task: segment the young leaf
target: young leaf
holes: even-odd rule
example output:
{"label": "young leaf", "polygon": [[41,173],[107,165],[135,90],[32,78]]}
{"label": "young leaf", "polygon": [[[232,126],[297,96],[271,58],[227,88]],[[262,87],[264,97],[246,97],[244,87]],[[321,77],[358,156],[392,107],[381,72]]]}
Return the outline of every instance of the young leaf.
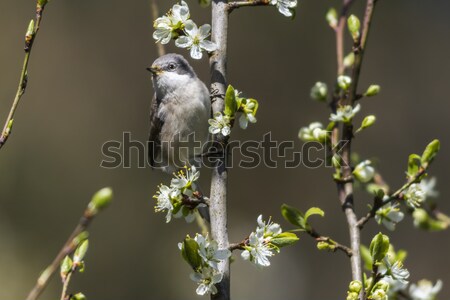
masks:
{"label": "young leaf", "polygon": [[411,154],[408,159],[408,171],[407,173],[409,177],[412,177],[416,175],[417,173],[421,164],[421,158],[419,155],[415,154]]}
{"label": "young leaf", "polygon": [[237,110],[237,105],[235,97],[235,92],[234,88],[230,85],[229,85],[226,92],[225,99],[225,105],[224,114],[230,117],[234,117],[235,113]]}
{"label": "young leaf", "polygon": [[360,251],[361,257],[364,263],[365,268],[368,270],[372,270],[373,261],[369,250],[366,246],[362,245],[360,247]]}
{"label": "young leaf", "polygon": [[431,163],[437,154],[440,149],[440,141],[436,139],[427,145],[427,146],[422,155],[421,159],[421,163],[424,165]]}
{"label": "young leaf", "polygon": [[270,240],[270,244],[271,243],[280,248],[283,247],[291,245],[298,241],[299,239],[297,235],[291,232],[283,232]]}
{"label": "young leaf", "polygon": [[187,236],[185,240],[182,243],[181,251],[182,255],[185,260],[194,270],[198,270],[201,266],[202,260],[198,252],[199,248],[199,247],[196,241],[188,236]]}
{"label": "young leaf", "polygon": [[324,217],[325,214],[324,211],[319,208],[315,207],[311,207],[313,208],[308,209],[305,214],[304,219],[306,224],[310,216],[315,215],[321,215],[319,216]]}
{"label": "young leaf", "polygon": [[302,229],[306,229],[306,222],[302,213],[298,210],[297,209],[286,204],[281,205],[281,212],[283,216],[287,221],[295,226],[302,228]]}
{"label": "young leaf", "polygon": [[388,236],[384,235],[381,232],[378,234],[373,238],[369,248],[370,254],[372,258],[375,262],[379,262],[383,260],[387,253],[389,249],[390,244]]}

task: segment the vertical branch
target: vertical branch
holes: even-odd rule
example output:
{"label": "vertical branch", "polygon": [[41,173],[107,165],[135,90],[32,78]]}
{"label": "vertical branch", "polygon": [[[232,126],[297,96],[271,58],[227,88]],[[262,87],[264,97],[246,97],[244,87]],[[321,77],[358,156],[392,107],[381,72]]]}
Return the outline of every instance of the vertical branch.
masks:
{"label": "vertical branch", "polygon": [[24,46],[25,55],[20,77],[17,91],[14,100],[2,131],[0,137],[0,150],[4,144],[5,144],[11,133],[14,117],[16,111],[22,97],[25,92],[27,86],[28,78],[28,66],[32,48],[41,24],[43,12],[47,1],[40,0],[42,1],[37,1],[36,12],[36,17],[34,23],[30,23],[30,24],[25,37],[25,48]]}
{"label": "vertical branch", "polygon": [[[214,0],[212,4],[212,31],[211,40],[217,45],[218,49],[214,52],[210,58],[211,78],[212,107],[213,113],[224,111],[224,96],[226,92],[227,84],[226,76],[227,60],[228,7],[227,0]],[[210,202],[211,234],[213,239],[217,241],[219,248],[228,249],[229,245],[227,226],[227,183],[228,171],[226,167],[227,151],[227,139],[220,135],[216,137],[216,142],[220,144],[224,150],[222,157],[218,159],[212,173],[211,185]],[[219,265],[219,271],[224,274],[222,281],[216,285],[218,292],[210,298],[224,300],[230,299],[230,271],[229,260],[224,260]]]}
{"label": "vertical branch", "polygon": [[[351,258],[352,279],[362,281],[362,270],[360,252],[360,230],[358,226],[358,220],[354,208],[353,187],[351,161],[351,147],[353,136],[353,125],[345,123],[342,128],[341,140],[345,143],[341,153],[342,161],[342,165],[341,169],[343,181],[337,183],[338,193],[340,202],[345,213],[348,225],[353,255]],[[366,10],[364,20],[361,37],[353,44],[353,51],[355,56],[355,60],[352,71],[352,82],[347,99],[347,105],[353,106],[357,98],[357,90],[364,52],[372,18],[374,6],[377,0],[367,0]],[[339,23],[337,42],[338,64],[338,73],[343,74],[344,70],[343,61],[338,58],[343,56],[343,28],[345,25],[346,15],[348,10],[348,6],[353,1],[349,0],[344,1],[343,15]],[[360,299],[364,299],[364,292],[361,292]]]}
{"label": "vertical branch", "polygon": [[[154,22],[159,16],[159,9],[158,5],[157,0],[150,0],[151,9],[152,13],[152,18]],[[162,56],[166,54],[165,47],[164,45],[160,43],[156,43],[157,50],[158,54],[158,56]]]}

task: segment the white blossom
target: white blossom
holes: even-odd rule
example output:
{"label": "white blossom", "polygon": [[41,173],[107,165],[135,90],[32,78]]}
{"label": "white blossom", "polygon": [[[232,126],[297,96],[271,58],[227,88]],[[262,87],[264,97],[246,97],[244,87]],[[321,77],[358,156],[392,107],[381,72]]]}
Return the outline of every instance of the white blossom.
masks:
{"label": "white blossom", "polygon": [[397,261],[392,264],[389,260],[389,258],[385,258],[384,262],[387,269],[386,275],[393,277],[391,278],[395,280],[396,280],[405,285],[409,284],[407,279],[408,279],[410,275],[409,271],[405,268],[404,267],[402,262],[401,261]]}
{"label": "white blossom", "polygon": [[404,193],[404,198],[407,202],[408,205],[412,208],[416,208],[420,207],[423,202],[424,202],[426,198],[426,194],[422,189],[421,185],[416,183],[412,183]]}
{"label": "white blossom", "polygon": [[188,196],[192,196],[192,191],[196,189],[195,182],[199,179],[200,175],[200,174],[199,170],[198,172],[195,166],[190,167],[192,168],[185,168],[185,172],[184,170],[180,170],[171,181],[171,187],[179,189],[185,194]]}
{"label": "white blossom", "polygon": [[185,24],[184,29],[186,36],[181,36],[175,41],[175,45],[181,48],[185,48],[190,49],[190,54],[192,58],[197,59],[201,59],[203,55],[201,51],[205,50],[208,52],[216,51],[217,47],[214,43],[206,39],[210,34],[211,26],[208,24],[201,25],[199,29],[196,24],[192,20],[188,20]]}
{"label": "white blossom", "polygon": [[342,122],[347,123],[351,121],[356,114],[361,109],[360,104],[358,104],[354,107],[353,107],[349,105],[342,106],[337,108],[336,114],[331,114],[330,119],[331,121],[338,122]]}
{"label": "white blossom", "polygon": [[400,211],[399,207],[395,205],[390,205],[392,206],[387,206],[383,208],[381,208],[376,212],[375,219],[378,223],[378,224],[382,224],[388,229],[392,231],[396,229],[395,228],[396,224],[402,221],[404,217],[404,213]]}
{"label": "white blossom", "polygon": [[411,284],[409,288],[409,293],[412,300],[435,300],[437,295],[440,291],[442,289],[442,285],[443,285],[441,280],[438,280],[434,286],[433,285],[431,281],[427,280],[421,280],[416,284]]}
{"label": "white blossom", "polygon": [[272,5],[276,5],[280,13],[287,17],[292,17],[293,15],[293,11],[292,13],[293,8],[297,7],[297,0],[271,0],[270,3]]}
{"label": "white blossom", "polygon": [[349,88],[352,82],[352,79],[348,76],[342,75],[338,77],[337,80],[338,85],[341,89],[346,90]]}
{"label": "white blossom", "polygon": [[387,292],[388,297],[393,297],[400,291],[401,291],[405,290],[408,284],[398,280],[394,279],[390,276],[387,276],[383,277],[384,282],[385,281],[389,284],[389,288]]}
{"label": "white blossom", "polygon": [[268,238],[276,237],[278,235],[282,233],[282,229],[279,224],[275,223],[270,220],[266,223],[266,222],[262,220],[262,215],[259,215],[257,219],[258,226],[257,228],[257,232],[262,230],[263,236],[263,237]]}
{"label": "white blossom", "polygon": [[217,294],[217,289],[214,285],[222,281],[223,274],[214,269],[210,267],[205,267],[199,272],[191,273],[190,278],[199,285],[196,290],[197,294],[202,296],[209,293],[212,294]]}
{"label": "white blossom", "polygon": [[372,180],[375,174],[375,169],[371,166],[372,162],[369,160],[365,160],[357,165],[354,170],[353,173],[356,178],[360,181],[364,183],[366,183]]}
{"label": "white blossom", "polygon": [[226,259],[231,256],[231,252],[227,249],[218,249],[218,243],[214,240],[209,240],[207,236],[206,238],[202,235],[198,233],[194,239],[197,243],[199,247],[199,254],[200,256],[206,264],[215,269],[217,269],[217,263],[221,261]]}
{"label": "white blossom", "polygon": [[179,200],[181,196],[180,191],[177,189],[169,188],[168,186],[164,185],[160,185],[156,195],[153,197],[157,199],[157,203],[155,207],[155,211],[158,212],[163,211],[167,211],[166,219],[166,223],[170,222],[172,216],[173,206],[173,202]]}
{"label": "white blossom", "polygon": [[224,136],[228,136],[231,132],[230,118],[228,116],[224,115],[220,112],[216,112],[213,117],[215,118],[209,120],[208,122],[210,126],[208,131],[212,134],[216,134],[220,133]]}
{"label": "white blossom", "polygon": [[298,135],[300,139],[304,141],[304,142],[313,141],[323,142],[327,139],[328,135],[328,132],[324,129],[322,124],[318,122],[313,122],[307,127],[302,127],[300,130]]}
{"label": "white blossom", "polygon": [[239,119],[239,124],[242,129],[246,129],[248,127],[248,123],[256,123],[257,121],[256,116],[255,118],[256,108],[256,103],[253,101],[247,101],[243,108],[242,107],[243,113]]}
{"label": "white blossom", "polygon": [[162,44],[167,44],[171,39],[176,37],[177,33],[176,32],[183,29],[187,20],[189,19],[190,15],[189,8],[186,2],[181,1],[181,5],[179,4],[175,4],[167,15],[159,18],[155,20],[154,25],[155,31],[153,34],[153,38],[158,42]]}
{"label": "white blossom", "polygon": [[261,267],[265,267],[270,266],[270,262],[268,258],[274,255],[269,246],[264,239],[264,232],[260,230],[256,232],[252,232],[249,237],[248,245],[244,246],[245,250],[241,253],[241,257],[245,260],[249,260],[257,266]]}

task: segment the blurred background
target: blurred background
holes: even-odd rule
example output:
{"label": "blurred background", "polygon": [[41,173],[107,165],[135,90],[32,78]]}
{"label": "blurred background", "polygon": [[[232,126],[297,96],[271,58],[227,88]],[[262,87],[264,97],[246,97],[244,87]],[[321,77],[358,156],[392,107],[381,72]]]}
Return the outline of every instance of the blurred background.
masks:
{"label": "blurred background", "polygon": [[[182,261],[177,245],[187,233],[194,234],[198,229],[179,220],[164,224],[164,214],[155,214],[153,196],[158,183],[169,181],[169,176],[160,172],[137,168],[135,154],[132,168],[103,169],[99,166],[102,159],[101,145],[108,140],[121,140],[122,132],[131,132],[133,139],[145,142],[148,136],[148,109],[153,92],[147,68],[156,57],[149,1],[121,1],[115,0],[69,1],[57,0],[49,3],[32,55],[29,71],[29,86],[16,116],[13,134],[0,155],[0,299],[24,299],[39,273],[54,257],[72,230],[93,193],[105,185],[113,187],[115,194],[114,204],[92,223],[86,273],[74,277],[70,290],[83,292],[91,299],[198,299],[188,265]],[[382,94],[363,101],[361,115],[375,114],[379,122],[355,140],[354,148],[362,157],[376,160],[378,168],[393,188],[403,184],[408,154],[422,150],[435,137],[442,141],[442,150],[430,173],[438,178],[439,204],[443,211],[450,212],[450,186],[448,182],[450,136],[448,132],[450,67],[450,1],[399,0],[379,1],[362,74],[361,90],[374,82],[382,86]],[[271,7],[245,8],[234,12],[230,19],[229,50],[229,81],[246,95],[259,99],[258,123],[245,131],[235,128],[232,138],[239,140],[257,139],[270,130],[274,140],[294,140],[298,148],[303,144],[297,140],[298,129],[314,121],[326,122],[329,113],[326,107],[309,99],[310,87],[318,80],[330,83],[335,80],[335,36],[323,18],[329,6],[340,6],[340,1],[300,0],[296,18],[293,22]],[[235,168],[229,174],[229,232],[231,241],[238,242],[255,228],[257,215],[271,216],[287,230],[291,227],[282,220],[278,207],[284,202],[304,210],[317,205],[325,210],[326,217],[312,220],[318,231],[348,244],[348,234],[344,216],[341,212],[330,170],[325,168],[272,169],[260,166],[250,170]],[[301,241],[273,258],[271,267],[262,271],[238,258],[232,267],[232,296],[236,299],[337,299],[345,297],[350,275],[349,260],[341,253],[318,252],[311,237],[302,236]],[[393,233],[373,223],[363,230],[363,242],[367,244],[379,230],[388,233],[397,248],[410,250],[405,265],[411,272],[412,283],[424,278],[444,280],[444,288],[439,299],[450,299],[449,232],[428,233],[414,229],[411,218],[407,217]],[[28,23],[34,14],[34,0],[3,1],[0,13],[0,111],[2,126],[14,96],[23,58],[23,37]],[[210,22],[210,9],[201,9],[195,0],[188,0],[192,18],[199,24]],[[209,67],[206,57],[200,61],[191,61],[198,74],[205,82],[209,83]],[[356,203],[360,215],[365,212],[372,199],[363,192],[356,192]],[[54,279],[42,298],[57,298],[61,287],[58,277]],[[161,13],[165,13],[175,1],[159,1]],[[358,2],[351,12],[362,16],[364,0]],[[202,173],[201,186],[209,187],[209,171]],[[188,56],[188,52],[171,44],[167,49]]]}

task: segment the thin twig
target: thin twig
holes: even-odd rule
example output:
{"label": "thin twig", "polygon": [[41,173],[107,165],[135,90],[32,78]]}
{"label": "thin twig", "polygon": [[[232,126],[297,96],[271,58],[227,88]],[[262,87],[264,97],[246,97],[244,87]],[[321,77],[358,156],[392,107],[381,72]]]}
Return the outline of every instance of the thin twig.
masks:
{"label": "thin twig", "polygon": [[[150,0],[151,2],[151,6],[153,22],[157,21],[156,20],[159,16],[159,7],[157,1],[158,0]],[[158,55],[158,56],[162,56],[166,54],[165,48],[163,44],[158,42],[156,44]]]}
{"label": "thin twig", "polygon": [[[229,10],[228,12],[227,0],[216,0],[212,2],[212,29],[211,40],[219,47],[213,53],[210,58],[211,78],[212,109],[213,113],[224,111],[224,97],[227,87],[227,46],[228,24]],[[218,244],[219,248],[223,249],[227,249],[229,245],[227,226],[227,187],[228,171],[226,165],[227,153],[222,157],[218,158],[215,166],[212,172],[211,181],[210,204],[209,208],[211,223],[211,233],[212,237]],[[219,263],[218,268],[223,275],[222,281],[215,285],[218,291],[215,295],[211,295],[211,299],[230,300],[230,264],[229,260],[224,260]],[[227,149],[227,138],[216,134],[215,139]]]}
{"label": "thin twig", "polygon": [[239,1],[229,2],[227,6],[229,12],[231,12],[235,9],[242,7],[257,6],[265,6],[269,5],[270,1],[268,0],[250,0],[248,1]]}
{"label": "thin twig", "polygon": [[25,55],[21,73],[19,81],[18,88],[9,113],[6,120],[4,127],[0,136],[0,150],[8,139],[11,133],[14,117],[16,111],[22,97],[26,90],[27,85],[28,81],[28,67],[29,61],[31,54],[32,48],[39,30],[42,19],[44,9],[46,4],[40,5],[38,2],[36,9],[36,17],[34,22],[34,27],[31,32],[27,32],[25,39],[25,48],[24,46]]}
{"label": "thin twig", "polygon": [[62,260],[68,255],[75,251],[80,241],[76,239],[82,232],[86,231],[89,226],[96,215],[88,208],[85,211],[78,224],[64,245],[56,256],[52,262],[42,273],[39,277],[35,285],[28,295],[26,299],[29,300],[36,300],[40,295],[43,291],[49,282],[51,278],[58,269]]}
{"label": "thin twig", "polygon": [[324,236],[320,234],[319,234],[316,230],[313,229],[305,231],[318,242],[326,242],[333,245],[336,248],[332,251],[334,252],[337,250],[339,250],[346,254],[348,257],[352,257],[353,254],[352,249],[342,244],[337,242],[329,237]]}
{"label": "thin twig", "polygon": [[63,282],[63,286],[61,295],[60,300],[66,300],[67,292],[68,287],[73,273],[73,271],[70,271],[67,276],[64,280]]}

